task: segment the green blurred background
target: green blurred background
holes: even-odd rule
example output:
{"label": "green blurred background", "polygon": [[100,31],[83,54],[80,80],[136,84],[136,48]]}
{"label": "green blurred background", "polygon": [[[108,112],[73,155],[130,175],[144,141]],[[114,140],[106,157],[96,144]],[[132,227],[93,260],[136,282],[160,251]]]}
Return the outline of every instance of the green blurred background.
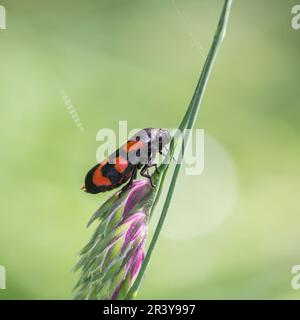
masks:
{"label": "green blurred background", "polygon": [[[7,11],[7,30],[0,30],[0,93],[1,145],[0,262],[7,270],[7,290],[0,290],[0,299],[70,299],[72,288],[78,277],[70,271],[77,260],[77,253],[90,237],[92,230],[85,228],[86,222],[107,194],[100,196],[86,195],[80,189],[86,172],[95,162],[95,153],[99,143],[95,138],[97,130],[105,127],[118,130],[118,120],[128,120],[129,128],[158,127],[177,127],[188,104],[211,41],[223,1],[219,0],[143,0],[33,1],[1,0]],[[197,128],[204,128],[208,136],[203,176],[188,177],[182,172],[166,223],[166,227],[153,257],[138,298],[236,299],[299,299],[300,292],[291,287],[291,267],[300,263],[299,138],[300,31],[291,29],[291,8],[297,1],[276,0],[256,1],[234,0],[227,36],[214,69],[197,122]],[[75,106],[85,130],[84,136],[76,126],[62,100],[61,90],[65,90]]]}

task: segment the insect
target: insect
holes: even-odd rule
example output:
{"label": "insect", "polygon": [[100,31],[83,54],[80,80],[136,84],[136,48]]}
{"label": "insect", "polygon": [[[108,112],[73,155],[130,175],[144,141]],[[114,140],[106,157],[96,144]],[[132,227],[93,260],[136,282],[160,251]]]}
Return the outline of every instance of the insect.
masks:
{"label": "insect", "polygon": [[128,141],[105,160],[93,167],[87,174],[85,178],[85,185],[81,188],[86,192],[94,194],[108,191],[116,188],[128,182],[122,189],[124,191],[131,185],[134,179],[136,179],[138,170],[140,170],[140,175],[149,178],[152,186],[154,186],[151,177],[148,173],[148,169],[151,167],[155,167],[157,171],[157,165],[153,163],[158,152],[162,155],[162,151],[165,146],[170,143],[171,137],[167,129],[146,128],[138,132]]}

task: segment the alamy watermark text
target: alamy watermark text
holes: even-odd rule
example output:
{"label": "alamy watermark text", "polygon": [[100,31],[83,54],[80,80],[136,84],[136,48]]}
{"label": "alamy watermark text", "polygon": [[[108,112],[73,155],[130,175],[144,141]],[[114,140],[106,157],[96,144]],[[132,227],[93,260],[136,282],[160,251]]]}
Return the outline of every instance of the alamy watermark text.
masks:
{"label": "alamy watermark text", "polygon": [[298,5],[296,5],[292,7],[292,11],[291,11],[293,16],[292,19],[291,24],[293,29],[295,30],[299,30],[300,28],[300,4]]}
{"label": "alamy watermark text", "polygon": [[6,272],[5,267],[0,265],[0,289],[6,289]]}
{"label": "alamy watermark text", "polygon": [[5,28],[6,30],[6,10],[4,6],[2,5],[0,5],[0,29],[4,30]]}

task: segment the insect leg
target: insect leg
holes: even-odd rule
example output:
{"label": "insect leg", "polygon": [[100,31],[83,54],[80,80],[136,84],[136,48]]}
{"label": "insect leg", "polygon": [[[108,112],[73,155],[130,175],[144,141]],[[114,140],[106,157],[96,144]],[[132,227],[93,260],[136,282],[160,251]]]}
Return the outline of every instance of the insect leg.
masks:
{"label": "insect leg", "polygon": [[[155,163],[153,163],[155,159],[155,155],[154,157],[150,156],[148,163],[144,165],[148,168],[143,169],[145,170],[141,169],[143,170],[143,174],[146,170],[148,175],[149,175],[148,169],[152,167],[155,167],[155,172],[160,173],[159,168],[158,170],[158,165]],[[142,174],[142,171],[141,172]]]}
{"label": "insect leg", "polygon": [[158,173],[160,173],[160,171],[157,164],[149,164],[148,166],[147,164],[147,169],[153,167],[155,167],[155,171]]}
{"label": "insect leg", "polygon": [[149,179],[152,187],[154,188],[155,186],[154,182],[153,184],[152,176],[146,173],[147,169],[148,171],[149,166],[147,165],[145,165],[141,170],[140,174],[142,174],[140,175]]}
{"label": "insect leg", "polygon": [[122,194],[124,192],[132,185],[134,179],[135,180],[137,176],[137,171],[138,167],[136,165],[133,170],[132,174],[128,183],[121,189],[121,193],[119,194]]}

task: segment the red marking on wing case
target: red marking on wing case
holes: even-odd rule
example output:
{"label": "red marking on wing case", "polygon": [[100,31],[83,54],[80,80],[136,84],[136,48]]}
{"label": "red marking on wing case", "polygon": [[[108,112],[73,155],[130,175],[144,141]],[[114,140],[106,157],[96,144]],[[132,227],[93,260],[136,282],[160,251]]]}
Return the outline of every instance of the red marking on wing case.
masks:
{"label": "red marking on wing case", "polygon": [[99,186],[110,186],[111,184],[111,182],[109,178],[103,176],[102,173],[102,168],[108,161],[107,159],[105,162],[101,163],[97,169],[95,171],[93,175],[93,181],[94,185]]}
{"label": "red marking on wing case", "polygon": [[128,163],[127,160],[120,156],[115,159],[115,163],[114,168],[120,173],[124,172],[124,170],[128,167]]}
{"label": "red marking on wing case", "polygon": [[128,141],[123,147],[123,149],[126,153],[127,152],[135,151],[144,147],[145,145],[146,144],[142,141],[137,141],[132,140]]}

